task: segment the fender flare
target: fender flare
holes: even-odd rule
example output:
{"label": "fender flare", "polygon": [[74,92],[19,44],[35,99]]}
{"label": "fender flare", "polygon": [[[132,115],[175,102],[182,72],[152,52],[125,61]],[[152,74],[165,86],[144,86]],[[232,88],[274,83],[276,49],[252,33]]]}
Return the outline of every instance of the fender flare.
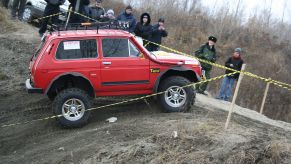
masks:
{"label": "fender flare", "polygon": [[175,66],[173,67],[172,67],[168,69],[161,73],[160,74],[156,80],[154,86],[153,90],[155,94],[156,92],[157,94],[159,84],[160,84],[161,79],[167,72],[172,71],[181,71],[183,72],[190,71],[194,73],[196,77],[197,81],[201,81],[201,79],[196,73],[196,72],[191,69],[183,67],[184,66]]}
{"label": "fender flare", "polygon": [[55,81],[56,81],[62,77],[67,75],[71,75],[77,77],[81,77],[88,81],[92,88],[93,88],[93,93],[95,97],[95,95],[94,88],[90,80],[83,75],[83,74],[76,72],[68,72],[61,74],[53,78],[44,93],[46,96],[48,92],[51,88]]}

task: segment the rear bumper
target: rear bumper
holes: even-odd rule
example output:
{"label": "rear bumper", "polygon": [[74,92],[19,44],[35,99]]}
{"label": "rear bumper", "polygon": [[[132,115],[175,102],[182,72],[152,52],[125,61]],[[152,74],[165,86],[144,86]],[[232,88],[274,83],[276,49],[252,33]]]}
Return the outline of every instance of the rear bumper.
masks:
{"label": "rear bumper", "polygon": [[43,93],[43,89],[39,88],[36,88],[32,87],[30,80],[31,79],[27,79],[25,83],[26,89],[28,93],[37,93],[42,94]]}

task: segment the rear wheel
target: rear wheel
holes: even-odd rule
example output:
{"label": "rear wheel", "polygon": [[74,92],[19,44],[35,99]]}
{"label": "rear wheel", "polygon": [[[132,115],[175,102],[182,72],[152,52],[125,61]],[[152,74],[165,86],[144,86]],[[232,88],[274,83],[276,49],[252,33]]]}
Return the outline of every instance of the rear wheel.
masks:
{"label": "rear wheel", "polygon": [[57,119],[61,125],[65,127],[72,128],[84,126],[88,121],[90,113],[90,111],[85,111],[91,107],[91,102],[92,98],[84,91],[80,89],[76,88],[70,88],[62,91],[56,96],[53,102],[53,110],[56,115],[61,115],[63,116],[57,118]]}
{"label": "rear wheel", "polygon": [[195,91],[193,87],[192,86],[184,87],[183,86],[189,85],[191,82],[187,79],[183,77],[177,76],[172,76],[174,77],[169,77],[162,81],[161,85],[159,88],[159,92],[165,92],[164,94],[160,94],[158,97],[160,103],[163,108],[166,112],[184,112],[189,111],[194,103],[195,95]]}

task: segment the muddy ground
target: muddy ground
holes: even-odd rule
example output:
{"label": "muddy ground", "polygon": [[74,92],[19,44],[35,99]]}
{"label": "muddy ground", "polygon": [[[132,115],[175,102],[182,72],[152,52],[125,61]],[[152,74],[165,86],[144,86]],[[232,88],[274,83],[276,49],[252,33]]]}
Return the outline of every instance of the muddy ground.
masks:
{"label": "muddy ground", "polygon": [[[93,112],[88,125],[78,129],[63,129],[52,119],[13,126],[0,128],[0,163],[287,163],[291,163],[291,131],[266,124],[235,114],[231,121],[231,127],[223,131],[227,113],[215,108],[209,109],[194,106],[192,111],[188,113],[162,113],[155,101],[149,99],[147,103],[143,101],[134,102]],[[0,33],[0,125],[20,123],[52,115],[49,99],[38,95],[30,95],[25,92],[24,82],[28,75],[28,62],[39,40],[36,29],[23,24],[23,28],[17,30],[12,33]],[[99,98],[95,100],[95,107],[123,100],[128,97],[116,98]],[[119,119],[114,123],[105,122],[108,117],[116,117]]]}

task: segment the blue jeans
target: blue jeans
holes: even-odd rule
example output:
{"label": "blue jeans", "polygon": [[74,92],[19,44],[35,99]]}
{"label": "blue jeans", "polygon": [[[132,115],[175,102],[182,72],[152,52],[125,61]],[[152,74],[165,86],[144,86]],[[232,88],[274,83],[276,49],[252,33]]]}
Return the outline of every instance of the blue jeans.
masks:
{"label": "blue jeans", "polygon": [[229,77],[227,76],[226,78],[225,76],[222,82],[221,88],[220,89],[218,98],[226,101],[229,101],[229,99],[231,95],[232,89],[235,82],[235,78]]}

